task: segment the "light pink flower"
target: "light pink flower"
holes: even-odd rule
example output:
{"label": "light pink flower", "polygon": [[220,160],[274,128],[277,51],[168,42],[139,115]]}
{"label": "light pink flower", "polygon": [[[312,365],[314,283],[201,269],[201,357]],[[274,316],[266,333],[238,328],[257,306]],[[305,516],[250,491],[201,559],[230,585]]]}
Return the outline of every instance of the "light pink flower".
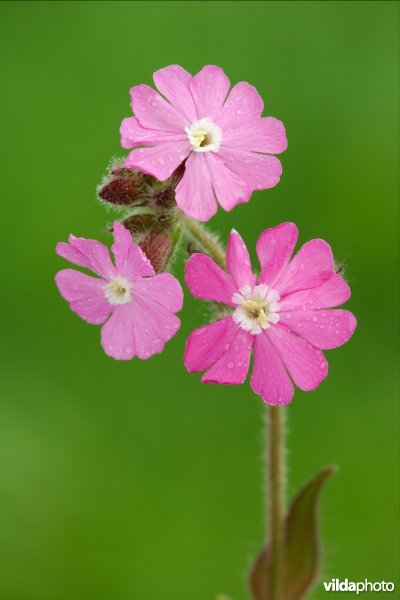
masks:
{"label": "light pink flower", "polygon": [[253,190],[271,188],[279,182],[282,169],[280,161],[273,155],[283,152],[287,146],[284,125],[274,117],[261,117],[263,102],[253,85],[243,82],[236,84],[229,93],[230,83],[222,68],[209,65],[193,76],[177,64],[160,69],[154,73],[154,82],[162,96],[147,85],[139,85],[131,88],[131,103],[135,116],[123,120],[120,130],[122,147],[135,149],[126,157],[125,166],[143,171],[161,180],[166,180],[185,159],[185,174],[176,189],[176,200],[179,207],[188,215],[202,221],[208,221],[217,211],[217,200],[225,210],[230,210],[239,203],[247,202]]}
{"label": "light pink flower", "polygon": [[206,371],[202,378],[203,382],[226,384],[239,384],[244,382],[249,368],[251,350],[254,349],[254,363],[251,378],[251,388],[270,404],[286,404],[291,401],[294,391],[292,381],[302,390],[314,390],[328,374],[328,364],[321,350],[335,348],[348,341],[356,326],[355,316],[347,310],[332,309],[350,298],[350,289],[342,277],[335,273],[332,253],[329,245],[321,239],[314,239],[304,245],[291,260],[291,256],[297,240],[297,227],[291,223],[284,223],[261,233],[256,248],[262,271],[258,278],[253,274],[247,249],[238,233],[234,230],[230,235],[226,257],[228,274],[220,268],[207,255],[195,254],[187,261],[185,278],[192,294],[197,297],[225,304],[231,308],[233,314],[192,332],[188,340],[184,358],[185,367],[191,372]]}
{"label": "light pink flower", "polygon": [[93,271],[99,277],[93,277],[72,269],[61,270],[57,274],[55,280],[61,294],[70,304],[70,308],[86,321],[93,324],[102,324],[101,341],[104,351],[115,359],[130,359],[135,356],[146,359],[162,351],[166,343],[179,329],[180,321],[174,314],[182,308],[183,296],[182,289],[178,281],[169,273],[156,274],[150,262],[137,244],[133,243],[130,232],[116,220],[114,226],[114,242],[112,249],[115,260],[115,266],[112,262],[108,248],[98,241],[70,236],[69,243],[57,243],[56,253],[75,264]]}

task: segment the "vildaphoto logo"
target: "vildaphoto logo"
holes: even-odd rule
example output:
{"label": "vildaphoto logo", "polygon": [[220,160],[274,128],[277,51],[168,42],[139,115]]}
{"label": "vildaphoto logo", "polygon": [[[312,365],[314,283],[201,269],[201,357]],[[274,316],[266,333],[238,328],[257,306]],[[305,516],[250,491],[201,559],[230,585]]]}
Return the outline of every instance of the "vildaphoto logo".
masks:
{"label": "vildaphoto logo", "polygon": [[379,581],[381,582],[371,582],[366,579],[364,581],[354,582],[346,578],[345,580],[333,579],[328,582],[323,582],[324,587],[326,592],[354,592],[357,594],[368,591],[377,592],[391,592],[395,590],[395,586],[393,582]]}

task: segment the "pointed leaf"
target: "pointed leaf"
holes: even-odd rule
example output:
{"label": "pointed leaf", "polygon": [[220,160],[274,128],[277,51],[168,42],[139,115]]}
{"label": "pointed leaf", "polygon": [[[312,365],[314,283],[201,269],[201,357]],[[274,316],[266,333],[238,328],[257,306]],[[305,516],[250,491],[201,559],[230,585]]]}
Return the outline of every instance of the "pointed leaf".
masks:
{"label": "pointed leaf", "polygon": [[[292,502],[285,519],[284,552],[284,562],[282,572],[282,587],[281,600],[301,600],[314,582],[318,570],[319,560],[319,549],[317,515],[317,509],[319,494],[325,482],[337,469],[331,465],[317,473],[300,491]],[[270,550],[267,546],[261,553],[255,561],[250,574],[250,587],[254,600],[269,600],[270,576],[269,578]]]}

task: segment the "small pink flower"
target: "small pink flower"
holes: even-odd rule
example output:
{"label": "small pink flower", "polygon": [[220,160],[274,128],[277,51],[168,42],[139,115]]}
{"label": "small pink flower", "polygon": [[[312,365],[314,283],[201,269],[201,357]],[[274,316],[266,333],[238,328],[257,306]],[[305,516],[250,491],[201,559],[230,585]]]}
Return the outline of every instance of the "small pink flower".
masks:
{"label": "small pink flower", "polygon": [[93,277],[72,269],[66,269],[58,272],[55,279],[61,295],[69,302],[70,308],[86,321],[93,324],[102,324],[101,341],[104,351],[115,359],[130,359],[135,356],[146,359],[162,351],[166,343],[179,329],[180,321],[174,314],[182,308],[183,295],[179,282],[169,273],[156,274],[150,262],[137,244],[133,243],[130,232],[116,220],[114,226],[114,242],[112,249],[115,259],[115,266],[111,260],[108,248],[98,241],[70,236],[69,243],[57,243],[56,253],[73,263],[91,270],[100,277]]}
{"label": "small pink flower", "polygon": [[304,245],[291,260],[291,256],[297,240],[297,227],[291,223],[284,223],[261,233],[256,249],[261,266],[261,275],[257,278],[252,272],[248,251],[239,234],[234,230],[229,237],[226,259],[228,274],[204,254],[195,254],[187,261],[185,278],[192,294],[200,298],[226,304],[231,308],[233,314],[192,332],[188,340],[184,358],[185,367],[191,372],[206,370],[202,382],[225,384],[242,384],[247,375],[252,347],[254,350],[254,363],[251,378],[251,388],[270,404],[289,404],[294,392],[292,381],[302,390],[314,390],[328,374],[328,364],[321,350],[338,347],[349,340],[356,326],[356,319],[350,311],[337,309],[325,310],[343,304],[350,296],[350,289],[342,277],[335,273],[332,253],[329,245],[321,239],[314,239]]}
{"label": "small pink flower", "polygon": [[122,147],[127,148],[137,147],[126,157],[125,166],[143,171],[161,180],[166,180],[181,163],[186,160],[184,175],[176,189],[176,200],[179,207],[188,215],[202,221],[207,221],[216,213],[218,201],[225,210],[230,210],[239,203],[247,202],[253,190],[271,188],[279,182],[282,169],[280,161],[273,155],[283,152],[287,146],[284,125],[274,117],[261,117],[263,101],[254,87],[244,82],[237,83],[229,94],[230,82],[222,69],[209,64],[193,77],[179,65],[171,65],[154,73],[154,83],[163,97],[147,85],[141,85],[131,88],[131,103],[135,116],[123,120],[120,130]]}

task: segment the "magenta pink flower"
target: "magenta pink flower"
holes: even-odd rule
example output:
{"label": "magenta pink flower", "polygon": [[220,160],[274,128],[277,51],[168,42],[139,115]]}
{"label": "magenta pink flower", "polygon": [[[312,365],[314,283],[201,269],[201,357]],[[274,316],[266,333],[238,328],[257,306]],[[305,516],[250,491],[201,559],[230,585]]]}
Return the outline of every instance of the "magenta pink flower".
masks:
{"label": "magenta pink flower", "polygon": [[192,294],[197,297],[225,304],[231,308],[233,314],[196,330],[188,338],[184,359],[185,366],[191,372],[206,371],[202,378],[203,382],[226,384],[242,384],[247,375],[252,347],[254,351],[254,363],[251,378],[251,388],[270,404],[286,404],[291,401],[294,391],[292,381],[302,390],[314,390],[328,374],[328,364],[321,350],[338,347],[349,340],[356,326],[355,316],[347,310],[332,309],[350,298],[350,289],[342,277],[335,273],[332,253],[329,245],[321,239],[314,239],[304,245],[291,260],[291,256],[297,240],[297,227],[291,223],[285,223],[262,232],[256,247],[262,274],[257,278],[252,272],[248,251],[239,234],[233,230],[229,238],[226,258],[228,273],[222,270],[207,255],[195,254],[187,261],[185,278]]}
{"label": "magenta pink flower", "polygon": [[69,302],[70,308],[86,321],[93,324],[102,324],[101,341],[104,351],[115,359],[130,359],[135,356],[146,359],[162,351],[166,343],[179,329],[180,321],[174,314],[182,308],[183,296],[182,289],[178,281],[169,273],[156,274],[150,262],[137,244],[133,243],[130,232],[116,220],[114,226],[114,242],[112,249],[115,259],[115,266],[111,260],[108,248],[98,241],[70,236],[69,243],[58,243],[56,250],[58,254],[75,264],[93,271],[99,277],[93,277],[72,269],[66,269],[58,272],[55,279],[61,295]]}
{"label": "magenta pink flower", "polygon": [[176,189],[176,200],[179,207],[188,215],[202,221],[208,221],[217,211],[217,200],[225,210],[230,210],[239,203],[247,202],[253,190],[271,188],[279,182],[282,169],[280,161],[273,155],[283,152],[287,146],[284,125],[274,117],[261,117],[263,101],[254,87],[244,82],[237,83],[229,94],[230,82],[222,69],[211,65],[206,66],[193,77],[179,65],[171,65],[154,73],[154,82],[159,91],[166,99],[145,84],[131,88],[131,103],[135,116],[123,120],[120,130],[122,147],[135,149],[126,157],[125,165],[152,175],[160,180],[166,180],[185,159],[185,174]]}

